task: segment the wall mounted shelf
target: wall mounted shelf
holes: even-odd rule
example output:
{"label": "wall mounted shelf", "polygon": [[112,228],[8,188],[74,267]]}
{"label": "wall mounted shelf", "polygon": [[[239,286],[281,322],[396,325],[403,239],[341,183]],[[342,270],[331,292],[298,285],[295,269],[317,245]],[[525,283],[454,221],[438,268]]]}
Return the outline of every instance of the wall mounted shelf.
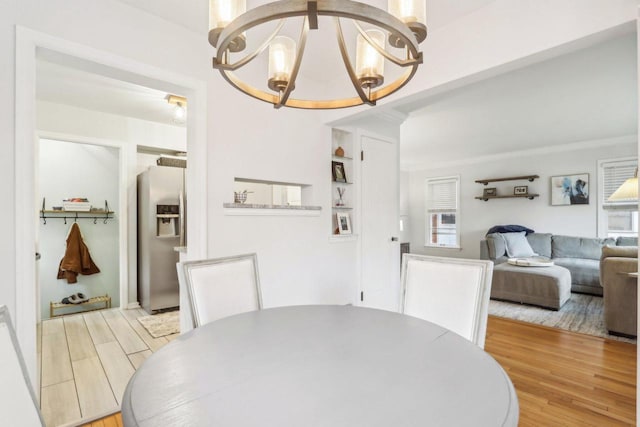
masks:
{"label": "wall mounted shelf", "polygon": [[526,198],[530,200],[532,200],[537,197],[539,197],[539,194],[523,194],[519,195],[515,195],[493,196],[478,196],[474,198],[476,199],[486,201],[490,199],[495,199],[516,198]]}
{"label": "wall mounted shelf", "polygon": [[476,180],[475,182],[478,183],[482,184],[487,185],[491,182],[513,181],[516,180],[526,180],[530,182],[533,182],[534,180],[539,178],[539,176],[537,175],[526,175],[524,176],[509,177],[501,178],[496,178]]}
{"label": "wall mounted shelf", "polygon": [[56,210],[48,210],[44,209],[44,198],[43,200],[43,205],[40,211],[40,217],[43,221],[43,225],[47,225],[47,219],[63,219],[66,225],[67,220],[72,220],[75,222],[79,219],[93,219],[94,224],[97,224],[97,220],[102,220],[105,225],[107,221],[114,218],[114,211],[110,211],[106,199],[104,209],[93,209],[89,211]]}

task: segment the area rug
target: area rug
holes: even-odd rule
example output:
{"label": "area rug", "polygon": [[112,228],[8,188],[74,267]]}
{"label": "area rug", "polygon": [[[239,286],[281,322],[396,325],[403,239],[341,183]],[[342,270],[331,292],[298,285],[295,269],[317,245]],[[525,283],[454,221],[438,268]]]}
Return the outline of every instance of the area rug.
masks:
{"label": "area rug", "polygon": [[610,335],[605,328],[603,298],[598,296],[572,293],[571,298],[559,311],[550,310],[522,304],[490,300],[489,314],[494,316],[513,319],[522,321],[566,330],[635,344],[637,340]]}
{"label": "area rug", "polygon": [[157,338],[173,334],[179,333],[179,310],[152,315],[142,316],[137,318],[138,322],[147,330],[152,337]]}

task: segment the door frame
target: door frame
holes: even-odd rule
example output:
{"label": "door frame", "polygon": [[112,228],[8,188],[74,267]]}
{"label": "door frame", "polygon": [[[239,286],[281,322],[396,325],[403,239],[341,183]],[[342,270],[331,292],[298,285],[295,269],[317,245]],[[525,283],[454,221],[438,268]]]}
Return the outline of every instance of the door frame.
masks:
{"label": "door frame", "polygon": [[[37,128],[36,123],[36,68],[38,51],[45,51],[68,57],[77,62],[91,65],[97,73],[166,91],[179,91],[189,99],[189,118],[187,122],[187,160],[189,164],[187,171],[187,194],[200,194],[197,183],[207,182],[207,87],[205,82],[128,58],[39,32],[17,25],[15,47],[15,166],[14,198],[15,220],[15,321],[17,335],[33,385],[38,389],[36,337],[37,309],[35,252],[34,248],[37,206],[35,198],[35,157]],[[207,205],[206,198],[193,197],[189,202],[189,209],[187,213],[188,259],[207,258]],[[128,286],[129,290],[121,306],[127,306],[135,293],[135,287]]]}
{"label": "door frame", "polygon": [[[362,171],[362,160],[357,162],[357,166],[353,169],[357,171],[357,178],[359,182],[358,189],[358,196],[356,220],[359,225],[360,235],[357,245],[357,284],[356,294],[354,298],[356,305],[362,305],[366,306],[360,299],[361,292],[364,292],[362,267],[363,269],[364,248],[363,243],[364,235],[364,231],[362,227],[363,221],[363,193],[362,189],[364,182]],[[399,152],[399,141],[394,138],[364,129],[358,128],[356,132],[357,147],[362,153],[363,149],[363,138],[367,138],[376,139],[393,145],[396,150],[397,160],[397,178],[396,199],[394,203],[397,207],[396,213],[398,226],[397,235],[399,231],[400,181]],[[398,270],[398,284],[400,280],[399,269]],[[357,152],[354,155],[357,161]]]}
{"label": "door frame", "polygon": [[[129,282],[128,278],[130,257],[135,255],[137,243],[134,224],[136,225],[137,205],[127,202],[136,198],[135,185],[135,168],[136,146],[122,141],[45,131],[37,131],[37,143],[40,144],[40,140],[44,139],[79,144],[113,148],[118,149],[118,202],[119,210],[118,214],[119,286],[119,292],[120,308],[134,308],[138,306],[137,302],[129,302],[125,306],[124,302],[128,300]],[[36,291],[38,307],[40,304],[40,280],[36,278]],[[37,315],[37,322],[41,321],[39,309]],[[38,232],[36,228],[36,243],[39,242]],[[38,188],[37,179],[34,185],[34,189]],[[36,154],[34,160],[38,160],[40,155]],[[130,223],[134,233],[130,232]],[[34,191],[37,196],[40,192]],[[36,201],[41,199],[37,197]]]}

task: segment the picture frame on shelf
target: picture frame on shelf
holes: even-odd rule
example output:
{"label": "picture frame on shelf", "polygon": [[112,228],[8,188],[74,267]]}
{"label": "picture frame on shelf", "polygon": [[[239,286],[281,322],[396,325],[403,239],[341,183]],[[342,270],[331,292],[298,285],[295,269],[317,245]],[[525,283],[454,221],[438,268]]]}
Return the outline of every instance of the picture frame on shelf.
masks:
{"label": "picture frame on shelf", "polygon": [[492,197],[497,196],[497,188],[493,187],[491,188],[487,188],[483,189],[483,197]]}
{"label": "picture frame on shelf", "polygon": [[514,189],[514,195],[527,195],[528,193],[528,186],[515,186]]}
{"label": "picture frame on shelf", "polygon": [[340,235],[347,235],[352,234],[350,219],[349,213],[339,212],[336,215],[338,230]]}
{"label": "picture frame on shelf", "polygon": [[588,173],[582,173],[580,174],[553,176],[550,178],[551,182],[551,206],[580,205],[589,205],[589,198],[590,182]]}
{"label": "picture frame on shelf", "polygon": [[345,172],[344,163],[342,162],[332,161],[332,177],[334,182],[348,183],[347,182],[346,174]]}

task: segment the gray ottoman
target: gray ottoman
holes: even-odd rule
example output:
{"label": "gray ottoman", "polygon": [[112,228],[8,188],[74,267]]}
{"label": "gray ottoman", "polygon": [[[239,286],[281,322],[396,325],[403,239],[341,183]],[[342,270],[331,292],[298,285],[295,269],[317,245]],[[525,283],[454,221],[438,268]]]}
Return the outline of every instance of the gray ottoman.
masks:
{"label": "gray ottoman", "polygon": [[569,270],[561,266],[535,267],[514,266],[507,263],[503,263],[494,266],[491,293],[491,298],[535,305],[558,310],[571,298],[571,276]]}

